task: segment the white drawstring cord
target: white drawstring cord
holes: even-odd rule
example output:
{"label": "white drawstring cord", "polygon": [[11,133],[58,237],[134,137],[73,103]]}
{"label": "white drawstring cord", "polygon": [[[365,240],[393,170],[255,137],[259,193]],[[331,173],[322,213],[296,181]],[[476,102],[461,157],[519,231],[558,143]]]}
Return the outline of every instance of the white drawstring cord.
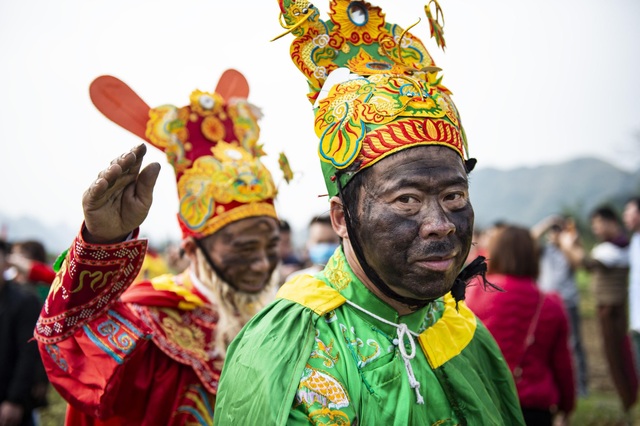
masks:
{"label": "white drawstring cord", "polygon": [[[405,323],[396,324],[376,315],[348,300],[345,300],[347,304],[380,321],[396,328],[397,332],[397,338],[393,340],[394,345],[398,346],[401,355],[403,359],[408,378],[411,388],[415,390],[416,396],[416,402],[419,404],[424,404],[424,399],[419,390],[420,388],[420,382],[416,380],[410,361],[415,357],[416,351],[416,347],[414,337],[418,337],[420,335],[410,330]],[[405,337],[408,336],[411,352],[407,353],[405,346]]]}

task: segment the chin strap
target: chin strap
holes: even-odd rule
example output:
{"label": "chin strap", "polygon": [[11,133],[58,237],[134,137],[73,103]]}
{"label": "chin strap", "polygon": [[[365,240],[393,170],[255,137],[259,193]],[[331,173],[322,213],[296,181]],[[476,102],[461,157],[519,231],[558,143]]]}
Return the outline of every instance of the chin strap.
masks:
{"label": "chin strap", "polygon": [[201,240],[196,238],[192,238],[202,253],[207,263],[210,267],[218,276],[221,279],[235,290],[238,290],[234,284],[229,280],[224,275],[220,270],[215,264],[209,254]]}

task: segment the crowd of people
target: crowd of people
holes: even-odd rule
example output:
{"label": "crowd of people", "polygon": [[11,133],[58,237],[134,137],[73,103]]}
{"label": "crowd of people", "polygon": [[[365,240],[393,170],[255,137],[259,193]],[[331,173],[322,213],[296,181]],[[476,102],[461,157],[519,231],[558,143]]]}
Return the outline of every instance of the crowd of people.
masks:
{"label": "crowd of people", "polygon": [[[544,411],[545,425],[555,413],[557,422],[567,418],[575,406],[576,398],[587,396],[589,391],[588,355],[582,333],[582,296],[587,296],[593,305],[598,325],[600,354],[591,353],[593,359],[603,359],[622,411],[632,425],[632,410],[637,402],[640,369],[637,327],[632,326],[638,317],[640,280],[637,275],[640,258],[633,245],[640,237],[640,197],[633,196],[620,208],[607,204],[594,208],[586,218],[590,226],[581,232],[576,224],[577,218],[565,215],[552,215],[527,228],[515,222],[499,221],[484,230],[477,229],[475,251],[488,258],[488,280],[499,288],[488,292],[476,286],[470,285],[467,294],[467,304],[492,332],[502,350],[514,376],[523,410],[528,424],[543,424],[538,412],[530,413],[530,407]],[[589,282],[580,290],[576,276],[580,271]]]}
{"label": "crowd of people", "polygon": [[[621,221],[615,207],[601,206],[590,214],[591,230],[579,231],[574,217],[552,216],[529,228],[507,219],[487,229],[476,228],[467,182],[477,162],[469,154],[460,115],[429,53],[419,39],[387,21],[380,9],[363,2],[336,3],[326,23],[311,3],[280,1],[281,23],[294,35],[292,57],[309,84],[322,171],[328,193],[327,214],[309,219],[305,242],[298,246],[285,209],[276,213],[277,182],[262,162],[265,151],[259,137],[260,110],[248,101],[249,83],[243,74],[231,68],[223,73],[214,92],[192,91],[187,105],[150,107],[128,86],[116,77],[102,76],[91,82],[91,101],[104,116],[145,141],[106,165],[82,196],[84,223],[69,248],[52,262],[39,241],[0,241],[0,426],[37,426],[39,407],[45,407],[51,387],[66,401],[66,426],[132,425],[377,424],[569,425],[579,397],[589,394],[589,355],[581,332],[581,295],[590,294],[596,307],[602,351],[623,412],[629,422],[637,399],[640,350],[640,198],[629,199]],[[161,169],[159,162],[143,165],[148,146],[163,151],[175,174],[182,239],[159,250],[138,235],[152,204],[154,186]],[[439,5],[435,17],[427,13],[438,43],[444,47]],[[581,291],[576,276],[583,269],[590,278],[590,287]],[[285,161],[280,161],[286,181],[291,177]],[[585,243],[586,231],[597,240],[592,246]]]}

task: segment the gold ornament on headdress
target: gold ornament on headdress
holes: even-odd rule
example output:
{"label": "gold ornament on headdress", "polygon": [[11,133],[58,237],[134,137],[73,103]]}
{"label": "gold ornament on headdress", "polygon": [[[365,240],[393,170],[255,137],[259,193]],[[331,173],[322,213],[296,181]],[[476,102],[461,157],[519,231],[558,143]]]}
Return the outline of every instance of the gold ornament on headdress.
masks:
{"label": "gold ornament on headdress", "polygon": [[[290,50],[292,60],[307,78],[310,90],[308,97],[314,106],[316,135],[319,139],[318,151],[324,176],[330,195],[338,193],[338,182],[344,186],[355,173],[398,151],[418,145],[442,145],[453,149],[464,159],[468,155],[466,141],[457,110],[450,97],[450,91],[442,85],[438,67],[421,41],[410,32],[421,20],[404,29],[387,21],[381,9],[362,0],[329,0],[329,20],[321,20],[319,11],[306,0],[279,0],[281,24],[295,37]],[[437,0],[430,0],[424,8],[429,23],[431,34],[440,48],[446,48],[443,35],[444,17]]]}

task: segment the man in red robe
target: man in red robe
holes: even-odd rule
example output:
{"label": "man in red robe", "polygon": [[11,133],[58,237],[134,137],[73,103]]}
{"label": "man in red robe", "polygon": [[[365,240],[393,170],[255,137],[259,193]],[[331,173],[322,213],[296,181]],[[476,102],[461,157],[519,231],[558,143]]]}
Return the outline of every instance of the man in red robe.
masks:
{"label": "man in red robe", "polygon": [[129,87],[115,77],[103,76],[93,82],[90,91],[93,103],[108,118],[165,152],[175,171],[180,204],[177,218],[183,233],[182,248],[191,265],[180,275],[165,275],[131,285],[141,267],[148,242],[136,238],[152,203],[152,190],[161,168],[157,162],[140,169],[147,145],[142,144],[112,161],[83,195],[84,223],[69,250],[57,261],[59,269],[34,332],[50,381],[69,404],[66,425],[164,425],[211,424],[219,377],[228,344],[246,322],[271,299],[277,280],[274,272],[278,263],[278,223],[273,203],[276,191],[271,175],[258,159],[263,153],[258,142],[258,110],[247,102],[248,86],[242,74],[231,70],[224,73],[214,93],[193,91],[189,105],[181,108],[167,105],[151,109]]}

